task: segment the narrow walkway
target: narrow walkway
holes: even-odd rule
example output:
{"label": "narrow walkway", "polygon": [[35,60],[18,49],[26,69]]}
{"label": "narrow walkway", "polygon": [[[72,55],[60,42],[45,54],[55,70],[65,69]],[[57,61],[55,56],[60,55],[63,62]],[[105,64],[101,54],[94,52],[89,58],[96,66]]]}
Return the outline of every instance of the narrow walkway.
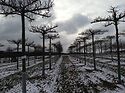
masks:
{"label": "narrow walkway", "polygon": [[58,81],[59,82],[58,85],[59,85],[57,89],[57,92],[60,93],[88,93],[85,87],[84,88],[84,84],[82,84],[82,81],[81,83],[78,77],[78,72],[74,64],[70,61],[68,56],[63,56],[62,62],[60,66],[61,71],[60,72],[60,77]]}

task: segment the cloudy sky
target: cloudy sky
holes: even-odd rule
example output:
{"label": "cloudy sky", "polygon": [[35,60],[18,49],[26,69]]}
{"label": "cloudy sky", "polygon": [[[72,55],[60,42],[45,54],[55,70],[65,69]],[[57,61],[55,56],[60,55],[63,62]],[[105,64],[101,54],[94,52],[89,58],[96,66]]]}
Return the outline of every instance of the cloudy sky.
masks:
{"label": "cloudy sky", "polygon": [[[64,50],[65,52],[67,48],[70,45],[78,35],[78,33],[79,33],[85,30],[85,29],[92,28],[99,29],[97,28],[105,29],[105,26],[104,28],[103,24],[90,24],[91,21],[96,17],[101,16],[105,17],[108,13],[107,12],[111,6],[118,6],[118,7],[121,11],[125,11],[125,0],[54,0],[54,5],[52,13],[53,17],[48,19],[50,23],[53,23],[58,25],[57,31],[59,32],[61,38],[60,39],[61,43],[63,44]],[[0,43],[6,44],[6,46],[10,46],[9,45],[6,41],[8,39],[16,39],[21,38],[21,26],[20,17],[17,16],[13,17],[6,17],[0,16]],[[26,31],[26,36],[37,43],[41,43],[41,41],[39,38],[38,34],[35,34],[35,35],[29,32],[29,31]],[[111,34],[115,33],[113,27],[114,26],[111,26],[106,28],[110,30],[109,34]],[[119,25],[120,31],[124,30],[123,26],[124,28],[125,23],[122,23]],[[40,20],[36,20],[34,23],[37,24],[42,23],[44,21],[38,18]],[[32,23],[28,22],[25,23],[27,23],[26,28],[26,30],[28,30],[29,27]]]}

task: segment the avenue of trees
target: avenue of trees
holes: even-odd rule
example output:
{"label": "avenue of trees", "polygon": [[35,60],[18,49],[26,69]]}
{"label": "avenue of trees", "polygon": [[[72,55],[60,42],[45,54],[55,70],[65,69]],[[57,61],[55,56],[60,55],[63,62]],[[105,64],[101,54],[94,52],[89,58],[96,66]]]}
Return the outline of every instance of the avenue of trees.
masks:
{"label": "avenue of trees", "polygon": [[[85,39],[84,42],[84,44],[78,47],[78,43],[79,43],[76,38],[76,40],[75,40],[73,44],[71,44],[69,48],[68,47],[69,52],[73,53],[74,51],[74,53],[83,52],[84,54],[84,61],[86,58],[86,54],[92,55],[93,59],[94,66],[94,70],[98,69],[96,68],[96,64],[95,59],[98,54],[103,56],[104,54],[107,55],[105,54],[110,54],[112,60],[113,62],[113,56],[117,56],[118,65],[117,65],[118,81],[120,84],[122,80],[121,79],[121,72],[120,55],[120,51],[122,54],[125,50],[123,46],[125,44],[124,42],[120,42],[120,39],[119,39],[121,35],[123,36],[125,35],[125,31],[119,32],[119,28],[118,26],[121,22],[125,22],[124,17],[125,19],[125,12],[120,12],[117,7],[111,7],[109,11],[107,12],[109,13],[108,17],[98,17],[94,19],[91,23],[93,24],[94,23],[103,22],[105,23],[105,27],[112,25],[114,25],[115,31],[115,36],[113,35],[111,35],[98,39],[95,40],[94,38],[96,38],[93,36],[98,35],[100,35],[108,31],[103,31],[102,29],[101,33],[95,29],[89,29],[79,34],[80,35],[80,39],[83,40],[84,38],[88,37],[89,39]],[[90,38],[92,41],[90,42]],[[89,41],[87,42],[86,40],[87,40]],[[86,65],[86,60],[85,63]],[[116,39],[116,43],[115,41]],[[82,42],[84,41],[80,41]],[[90,37],[91,35],[91,38]]]}
{"label": "avenue of trees", "polygon": [[[42,46],[41,45],[34,44],[34,41],[30,41],[26,40],[26,38],[25,31],[26,33],[25,24],[25,20],[27,20],[31,22],[35,20],[38,17],[36,16],[41,16],[43,18],[47,18],[51,17],[51,10],[53,6],[53,1],[51,0],[0,0],[0,13],[1,15],[5,15],[5,17],[9,16],[13,16],[17,15],[20,16],[21,20],[22,28],[22,37],[21,39],[13,40],[9,40],[7,41],[11,44],[15,44],[17,47],[16,52],[19,52],[20,45],[22,45],[21,47],[22,51],[21,50],[20,52],[22,52],[22,91],[24,93],[26,93],[26,62],[26,54],[25,56],[26,50],[26,45],[29,53],[29,48],[32,47],[33,47],[35,51],[37,50],[40,45],[43,50],[41,51],[44,55],[45,49],[45,35],[46,35],[50,32],[55,32],[55,28],[58,26],[46,26],[48,25],[40,26],[31,26],[31,27],[30,31],[33,32],[41,33],[43,41],[43,45]],[[44,67],[45,56],[43,55],[43,67],[42,65],[43,73],[43,77],[45,77],[45,65]],[[56,50],[60,52],[60,47],[62,46],[57,43],[56,46],[53,46],[57,49]],[[17,70],[19,66],[18,60],[18,56],[17,58]],[[29,55],[28,57],[28,66],[29,64]],[[2,43],[0,46],[1,47],[2,47]],[[43,24],[42,22],[41,24]]]}

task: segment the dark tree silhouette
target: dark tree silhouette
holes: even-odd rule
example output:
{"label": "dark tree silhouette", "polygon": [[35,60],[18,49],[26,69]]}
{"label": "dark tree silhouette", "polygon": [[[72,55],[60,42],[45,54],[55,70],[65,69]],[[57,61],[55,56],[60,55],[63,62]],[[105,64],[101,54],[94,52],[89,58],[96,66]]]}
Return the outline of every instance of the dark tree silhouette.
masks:
{"label": "dark tree silhouette", "polygon": [[80,54],[81,50],[81,42],[83,42],[83,40],[78,37],[76,40],[76,42],[78,47],[78,51]]}
{"label": "dark tree silhouette", "polygon": [[[29,53],[30,45],[31,47],[34,43],[34,41],[28,41],[27,39],[26,44],[28,53]],[[27,59],[28,61],[28,67],[30,65],[29,62],[29,55]]]}
{"label": "dark tree silhouette", "polygon": [[[16,39],[18,40],[7,40],[9,43],[14,44],[17,46],[16,51],[19,52],[19,48],[22,41],[21,39]],[[19,69],[19,61],[18,56],[16,62],[17,60],[17,69]]]}
{"label": "dark tree silhouette", "polygon": [[75,52],[78,53],[79,51],[79,45],[77,41],[75,40],[73,44],[74,44],[75,48]]}
{"label": "dark tree silhouette", "polygon": [[[44,17],[50,17],[49,12],[50,8],[53,6],[53,2],[50,0],[41,0],[43,1],[39,0],[0,0],[0,14],[4,14],[5,16],[12,15],[19,15],[21,16],[22,26],[22,52],[25,56],[25,17],[29,19],[30,21],[34,20],[35,16],[34,18],[34,15],[38,15]],[[22,86],[23,93],[26,93],[26,77],[25,73],[26,75],[25,71],[26,73],[25,57],[23,57],[22,62],[23,63],[22,68],[22,73],[23,71],[22,75],[23,75],[22,81],[23,85],[22,84],[23,88]]]}
{"label": "dark tree silhouette", "polygon": [[[43,54],[45,53],[45,35],[49,33],[55,33],[56,32],[55,29],[57,26],[51,26],[47,25],[49,26],[43,25],[45,26],[40,25],[42,26],[32,26],[30,30],[30,32],[36,33],[40,33],[42,35],[43,43],[43,52],[42,50]],[[43,56],[43,62],[42,69],[43,67],[42,71],[42,75],[44,79],[45,77],[45,56],[44,54]]]}
{"label": "dark tree silhouette", "polygon": [[53,45],[56,49],[58,53],[59,53],[63,52],[63,48],[61,43],[59,42],[61,41],[57,42],[54,44]]}
{"label": "dark tree silhouette", "polygon": [[[33,45],[29,46],[34,48],[34,52],[37,52],[38,50],[38,46],[39,46],[41,45],[31,44]],[[36,56],[34,56],[34,63],[36,63]]]}
{"label": "dark tree silhouette", "polygon": [[85,66],[86,64],[86,40],[89,39],[86,35],[85,37],[79,37],[82,41],[83,39],[84,45],[84,56]]}
{"label": "dark tree silhouette", "polygon": [[[3,47],[4,45],[0,43],[0,47]],[[0,59],[0,64],[1,62],[1,57]]]}
{"label": "dark tree silhouette", "polygon": [[110,45],[110,52],[112,61],[113,61],[113,57],[112,48],[112,43],[113,41],[112,40],[116,37],[114,36],[108,36],[105,38],[109,39]]}
{"label": "dark tree silhouette", "polygon": [[69,53],[74,53],[75,50],[74,50],[76,46],[73,44],[71,44],[68,48]]}
{"label": "dark tree silhouette", "polygon": [[[34,15],[38,15],[44,17],[50,17],[49,12],[50,12],[50,8],[52,8],[53,4],[54,3],[50,0],[0,0],[0,14],[4,14],[5,16],[12,15],[19,15],[21,16],[22,26],[22,52],[24,55],[25,56],[25,17],[29,19],[31,21],[35,19]],[[25,74],[26,70],[26,66],[25,57],[24,58],[23,56],[22,63],[22,73],[23,71],[22,76],[23,74],[22,82],[23,80],[22,84],[23,82],[22,89],[23,93],[26,93],[26,74],[25,76],[26,72]]]}
{"label": "dark tree silhouette", "polygon": [[55,39],[59,38],[59,34],[48,34],[47,37],[48,40],[49,38],[49,69],[51,70],[52,69],[51,66],[51,53],[52,51],[51,50],[52,40]]}
{"label": "dark tree silhouette", "polygon": [[95,18],[93,22],[90,23],[102,22],[106,22],[105,27],[109,26],[113,24],[115,26],[116,32],[116,36],[117,50],[118,66],[118,80],[120,84],[121,82],[121,73],[120,69],[121,71],[120,58],[119,46],[118,33],[118,24],[121,22],[125,22],[125,20],[123,18],[125,17],[125,13],[123,12],[124,13],[119,13],[119,9],[118,11],[117,7],[111,7],[111,8],[108,12],[108,13],[112,14],[105,18],[99,17],[96,18],[96,20]]}
{"label": "dark tree silhouette", "polygon": [[[122,51],[124,44],[124,42],[122,40],[120,43],[121,52]],[[118,34],[121,35],[124,37],[125,37],[125,30],[123,30],[123,31]]]}
{"label": "dark tree silhouette", "polygon": [[103,39],[101,39],[97,41],[100,47],[100,52],[102,55],[103,51],[103,43],[106,41]]}
{"label": "dark tree silhouette", "polygon": [[94,70],[96,70],[96,66],[95,57],[95,43],[94,39],[95,35],[100,35],[104,33],[104,32],[108,32],[106,30],[102,30],[98,29],[95,30],[91,29],[87,29],[86,31],[81,33],[81,35],[86,35],[91,36],[92,40],[92,44],[93,52],[93,58],[94,66]]}

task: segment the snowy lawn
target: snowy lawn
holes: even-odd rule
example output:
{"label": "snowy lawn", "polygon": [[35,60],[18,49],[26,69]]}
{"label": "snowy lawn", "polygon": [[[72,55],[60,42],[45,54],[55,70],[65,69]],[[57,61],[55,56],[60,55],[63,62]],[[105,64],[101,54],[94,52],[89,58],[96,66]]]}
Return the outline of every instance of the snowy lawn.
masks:
{"label": "snowy lawn", "polygon": [[[42,69],[39,69],[39,71],[35,72],[31,75],[30,76],[27,81],[27,88],[26,86],[27,90],[27,93],[55,93],[57,86],[57,81],[56,81],[58,77],[59,70],[59,66],[61,62],[62,58],[60,58],[55,65],[55,63],[52,64],[52,68],[54,69],[50,70],[49,69],[45,71],[46,75],[46,77],[44,80],[42,77]],[[22,93],[21,84],[20,82],[19,84],[15,86],[9,90],[6,91],[6,93]],[[48,67],[48,65],[45,66]]]}

